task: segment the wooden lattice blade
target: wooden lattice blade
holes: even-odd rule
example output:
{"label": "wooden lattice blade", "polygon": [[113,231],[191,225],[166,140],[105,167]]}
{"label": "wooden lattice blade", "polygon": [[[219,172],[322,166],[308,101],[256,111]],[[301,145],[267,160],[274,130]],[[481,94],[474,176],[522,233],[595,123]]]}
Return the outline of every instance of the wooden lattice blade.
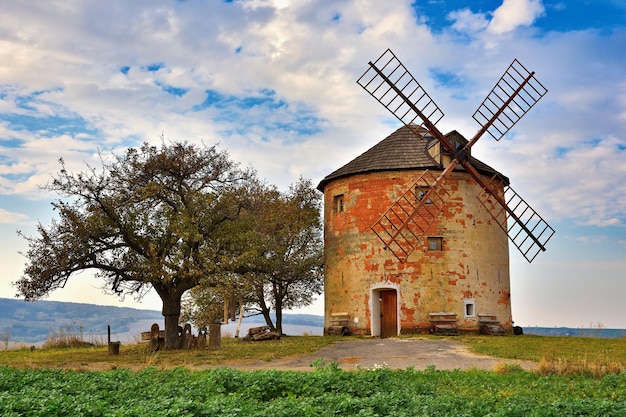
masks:
{"label": "wooden lattice blade", "polygon": [[496,193],[498,188],[495,184],[499,181],[494,177],[487,187],[477,196],[482,205],[486,208],[495,222],[499,225],[523,256],[531,263],[540,251],[545,251],[545,246],[556,231],[516,192],[509,186],[504,187],[504,199],[506,207],[502,206],[488,191]]}
{"label": "wooden lattice blade", "polygon": [[415,132],[420,132],[418,126],[427,129],[436,137],[441,136],[440,131],[433,132],[434,126],[444,115],[441,110],[391,50],[387,49],[374,63],[370,62],[369,67],[356,82],[385,107],[404,124],[409,127],[416,126]]}
{"label": "wooden lattice blade", "polygon": [[534,77],[534,73],[529,72],[521,63],[515,59],[473,115],[474,119],[482,126],[473,142],[485,132],[489,133],[495,140],[500,140],[534,105],[538,101],[547,93],[547,89]]}
{"label": "wooden lattice blade", "polygon": [[450,195],[433,174],[426,170],[399,199],[387,210],[370,229],[384,242],[385,249],[389,250],[402,262],[406,262],[408,257],[420,243],[421,239],[438,220],[444,205]]}

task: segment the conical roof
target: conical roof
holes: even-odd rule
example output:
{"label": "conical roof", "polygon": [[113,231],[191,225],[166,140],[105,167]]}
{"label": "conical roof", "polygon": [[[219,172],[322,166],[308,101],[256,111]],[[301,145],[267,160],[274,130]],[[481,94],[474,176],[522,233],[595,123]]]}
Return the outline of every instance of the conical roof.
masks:
{"label": "conical roof", "polygon": [[[427,153],[427,145],[433,138],[424,130],[425,135],[416,134],[413,127],[403,126],[365,152],[348,163],[325,177],[319,184],[317,189],[323,191],[326,184],[336,179],[370,172],[433,169],[441,172],[444,168]],[[475,158],[471,157],[470,161],[480,173],[492,176],[496,174],[500,174],[508,185],[508,179],[494,169]],[[458,131],[452,131],[444,136],[463,144],[468,142]],[[455,170],[463,170],[460,164]]]}

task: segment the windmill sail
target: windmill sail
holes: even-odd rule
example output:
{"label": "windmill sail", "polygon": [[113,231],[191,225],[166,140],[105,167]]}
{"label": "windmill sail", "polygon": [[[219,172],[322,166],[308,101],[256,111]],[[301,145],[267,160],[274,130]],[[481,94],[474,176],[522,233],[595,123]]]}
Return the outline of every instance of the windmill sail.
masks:
{"label": "windmill sail", "polygon": [[[480,202],[487,210],[493,219],[501,228],[530,264],[541,251],[545,250],[545,246],[556,231],[516,192],[509,186],[504,187],[504,206],[492,198],[496,189],[501,188],[501,184],[497,187],[493,186],[500,182],[495,176],[480,193],[477,197]],[[492,195],[486,190],[492,189]],[[509,208],[510,212],[504,209]]]}
{"label": "windmill sail", "polygon": [[434,132],[430,131],[434,126],[444,115],[441,110],[391,50],[387,49],[374,63],[370,63],[368,70],[356,82],[378,101],[403,123],[407,126],[414,126],[416,133],[421,135],[424,127],[434,135],[441,134],[438,130]]}
{"label": "windmill sail", "polygon": [[[554,230],[510,187],[505,188],[507,199],[496,191],[495,181],[487,185],[471,162],[470,149],[485,132],[498,141],[547,93],[547,89],[519,61],[514,60],[472,116],[482,126],[475,136],[460,149],[449,142],[435,125],[445,115],[428,94],[389,48],[374,63],[370,62],[369,67],[357,82],[362,87],[402,122],[418,135],[425,136],[425,128],[451,156],[450,162],[436,179],[431,176],[428,190],[423,200],[416,197],[416,191],[409,189],[391,206],[371,228],[383,242],[401,262],[405,262],[409,255],[418,245],[421,238],[438,219],[445,203],[447,192],[441,187],[446,177],[460,163],[483,189],[479,198],[492,216],[527,260],[531,262],[554,234]],[[424,201],[437,201],[429,207]]]}
{"label": "windmill sail", "polygon": [[534,72],[529,72],[519,61],[515,59],[475,112],[473,118],[481,125],[481,129],[475,137],[474,142],[485,132],[489,133],[498,142],[548,91],[534,76]]}

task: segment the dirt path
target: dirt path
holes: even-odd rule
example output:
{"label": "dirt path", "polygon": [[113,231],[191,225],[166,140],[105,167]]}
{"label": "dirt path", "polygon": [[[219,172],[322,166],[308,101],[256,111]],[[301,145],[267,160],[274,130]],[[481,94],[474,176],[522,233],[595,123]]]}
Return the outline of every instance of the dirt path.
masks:
{"label": "dirt path", "polygon": [[394,369],[404,369],[410,366],[421,371],[432,365],[441,370],[452,370],[456,369],[465,370],[474,368],[478,369],[493,370],[498,363],[515,363],[528,370],[533,368],[534,362],[502,359],[479,355],[470,352],[462,343],[445,339],[438,340],[428,339],[354,339],[338,342],[323,348],[312,354],[267,362],[238,363],[225,365],[232,368],[249,370],[260,369],[300,370],[313,370],[311,364],[321,358],[325,363],[337,362],[340,368],[346,370],[358,368],[371,369],[382,366]]}

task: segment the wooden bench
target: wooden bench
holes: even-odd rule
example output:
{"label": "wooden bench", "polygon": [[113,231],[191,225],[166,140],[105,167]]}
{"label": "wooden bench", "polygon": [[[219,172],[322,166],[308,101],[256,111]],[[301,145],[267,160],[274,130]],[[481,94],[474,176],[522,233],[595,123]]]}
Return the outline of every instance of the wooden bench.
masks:
{"label": "wooden bench", "polygon": [[496,315],[492,314],[480,314],[478,315],[479,319],[480,324],[499,324],[499,322]]}
{"label": "wooden bench", "polygon": [[349,330],[350,318],[348,312],[342,312],[338,313],[331,313],[330,324],[328,330],[328,335],[340,335],[344,336],[349,335],[350,331]]}
{"label": "wooden bench", "polygon": [[496,314],[479,314],[479,325],[481,334],[492,335],[505,335],[506,333],[504,329],[498,320]]}
{"label": "wooden bench", "polygon": [[[141,338],[140,342],[143,343],[147,343],[151,341],[151,332],[141,332]],[[165,330],[161,330],[160,329],[158,338],[164,340],[165,338]]]}
{"label": "wooden bench", "polygon": [[439,335],[458,335],[457,321],[457,317],[456,313],[450,312],[434,312],[429,314],[429,319],[431,326],[431,333]]}
{"label": "wooden bench", "polygon": [[165,346],[165,330],[160,330],[157,323],[153,323],[149,332],[141,332],[141,342],[146,342],[150,343],[150,348],[151,352],[155,352],[159,350],[163,350]]}

